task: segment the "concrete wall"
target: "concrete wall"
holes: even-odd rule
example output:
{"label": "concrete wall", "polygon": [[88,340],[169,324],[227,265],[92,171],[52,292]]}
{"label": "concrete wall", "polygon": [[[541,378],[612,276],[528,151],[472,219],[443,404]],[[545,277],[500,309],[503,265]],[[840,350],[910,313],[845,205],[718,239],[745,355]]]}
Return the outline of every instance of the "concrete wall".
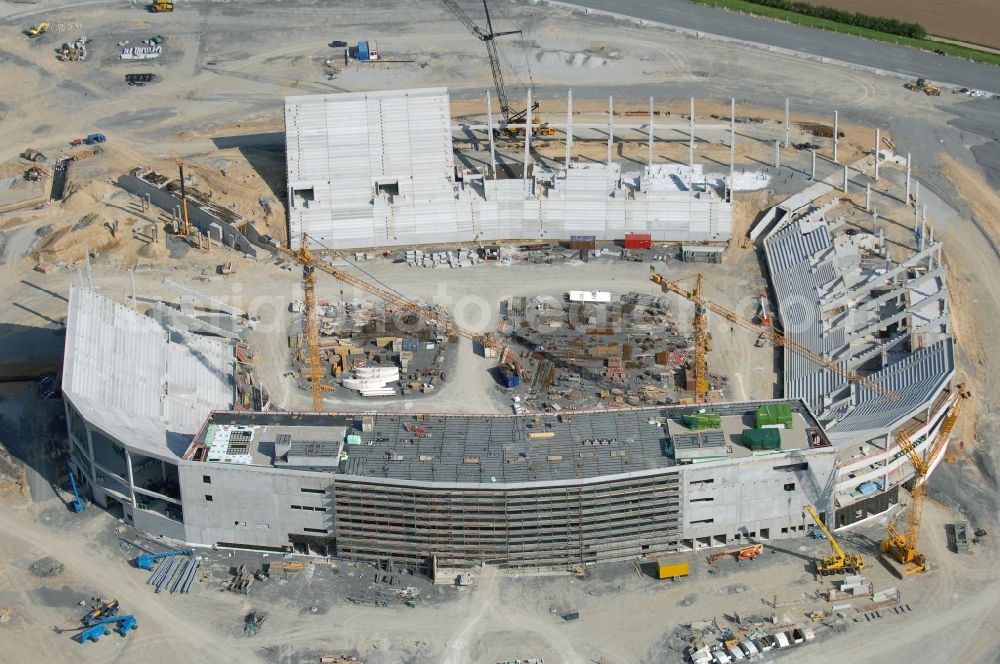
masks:
{"label": "concrete wall", "polygon": [[251,466],[181,461],[180,472],[185,518],[185,540],[198,544],[224,543],[263,547],[286,547],[292,537],[336,538],[336,555],[352,559],[376,561],[391,557],[401,564],[423,565],[433,553],[449,567],[465,567],[483,560],[514,567],[559,567],[573,564],[610,561],[756,539],[777,539],[800,536],[811,520],[803,511],[807,503],[830,516],[837,459],[833,447],[826,447],[671,468],[637,474],[568,482],[475,488],[468,486],[380,480],[331,474]]}
{"label": "concrete wall", "polygon": [[332,474],[269,468],[265,467],[182,461],[178,465],[184,513],[185,541],[195,544],[227,543],[260,547],[285,547],[291,535],[319,538],[334,536],[334,521],[332,507]]}
{"label": "concrete wall", "polygon": [[836,453],[832,447],[797,451],[700,465],[686,466],[684,470],[684,538],[690,541],[687,546],[723,545],[735,540],[758,539],[776,539],[800,535],[811,520],[804,510],[805,505],[812,505],[820,512],[831,513],[836,467]]}
{"label": "concrete wall", "polygon": [[[257,258],[257,248],[238,230],[226,222],[193,205],[188,205],[188,221],[202,233],[208,233],[210,228],[214,225],[221,230],[222,242],[227,246]],[[148,195],[152,205],[158,207],[171,214],[181,205],[181,201],[171,193],[129,174],[124,174],[118,177],[117,183],[119,187],[140,198],[144,198]],[[219,237],[214,228],[213,237]]]}
{"label": "concrete wall", "polygon": [[184,524],[168,518],[155,512],[142,509],[132,509],[131,512],[134,526],[143,531],[154,534],[168,537],[178,541],[185,541],[185,531]]}

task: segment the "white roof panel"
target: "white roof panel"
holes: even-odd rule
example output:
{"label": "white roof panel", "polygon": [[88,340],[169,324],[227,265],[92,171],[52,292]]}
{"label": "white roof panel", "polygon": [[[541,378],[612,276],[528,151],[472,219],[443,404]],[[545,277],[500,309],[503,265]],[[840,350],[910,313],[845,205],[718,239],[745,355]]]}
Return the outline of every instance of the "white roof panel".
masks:
{"label": "white roof panel", "polygon": [[89,289],[73,287],[70,294],[62,388],[65,395],[87,420],[110,436],[150,454],[168,458],[179,457],[211,410],[232,407],[234,350],[224,342],[190,333],[167,330],[158,322]]}

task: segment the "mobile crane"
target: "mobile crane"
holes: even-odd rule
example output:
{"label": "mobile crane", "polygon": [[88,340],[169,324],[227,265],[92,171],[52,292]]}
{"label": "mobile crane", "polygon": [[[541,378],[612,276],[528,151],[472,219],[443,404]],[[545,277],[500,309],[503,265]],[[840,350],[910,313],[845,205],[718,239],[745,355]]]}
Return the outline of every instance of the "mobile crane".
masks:
{"label": "mobile crane", "polygon": [[964,402],[970,397],[970,393],[962,383],[956,386],[957,398],[950,407],[940,428],[924,459],[917,453],[916,446],[905,430],[900,430],[896,437],[897,442],[909,459],[915,470],[914,484],[907,516],[907,529],[901,533],[896,530],[896,521],[892,520],[886,526],[888,537],[880,542],[880,551],[884,554],[890,554],[901,566],[906,575],[927,571],[927,563],[924,555],[917,550],[924,498],[926,493],[925,482],[930,472],[930,465],[940,453],[949,440],[950,434],[961,412]]}
{"label": "mobile crane", "polygon": [[502,116],[508,126],[523,121],[532,110],[538,107],[537,103],[533,104],[533,108],[515,111],[511,108],[505,86],[499,56],[496,45],[496,38],[521,33],[520,29],[501,32],[494,32],[488,7],[486,0],[483,1],[487,27],[485,31],[470,18],[459,6],[455,0],[443,0],[444,3],[467,28],[481,41],[485,43]]}
{"label": "mobile crane", "polygon": [[806,505],[805,510],[813,519],[818,527],[830,544],[833,554],[834,555],[815,560],[816,572],[822,576],[843,573],[852,574],[864,568],[864,560],[860,554],[848,554],[841,547],[823,522],[819,515],[811,505]]}
{"label": "mobile crane", "polygon": [[[495,87],[500,105],[500,110],[504,120],[506,132],[510,134],[521,134],[525,128],[511,126],[525,121],[530,113],[540,107],[536,101],[530,107],[520,111],[514,111],[511,107],[505,86],[499,56],[495,42],[496,38],[509,35],[520,34],[521,30],[516,30],[501,32],[494,32],[488,7],[486,0],[483,1],[487,27],[485,31],[478,25],[460,8],[455,0],[442,0],[455,15],[475,36],[486,44]],[[539,125],[534,131],[542,135],[553,136],[557,131],[552,127],[542,125],[540,116],[536,115],[532,118],[532,125]]]}
{"label": "mobile crane", "polygon": [[193,555],[193,549],[183,549],[179,550],[173,550],[152,554],[143,554],[137,557],[134,562],[139,569],[147,570],[152,570],[155,562],[160,559],[180,555]]}
{"label": "mobile crane", "polygon": [[720,316],[731,323],[738,325],[756,333],[763,339],[777,346],[781,346],[788,350],[808,359],[819,366],[873,391],[894,402],[899,400],[899,395],[870,380],[853,370],[844,368],[840,363],[826,358],[812,351],[808,347],[785,335],[772,326],[759,325],[720,305],[706,299],[700,291],[703,283],[701,274],[697,275],[698,281],[695,290],[688,290],[673,282],[668,282],[664,276],[651,267],[650,280],[659,285],[664,290],[675,293]]}

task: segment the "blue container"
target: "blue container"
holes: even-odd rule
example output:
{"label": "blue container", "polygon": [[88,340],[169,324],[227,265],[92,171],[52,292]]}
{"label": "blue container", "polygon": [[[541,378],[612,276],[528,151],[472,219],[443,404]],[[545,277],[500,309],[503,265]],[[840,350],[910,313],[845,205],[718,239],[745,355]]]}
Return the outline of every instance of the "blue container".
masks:
{"label": "blue container", "polygon": [[360,41],[358,44],[358,61],[367,61],[370,59],[369,50],[369,46],[367,41]]}
{"label": "blue container", "polygon": [[509,389],[518,387],[520,383],[520,376],[506,367],[501,368],[501,374],[505,382],[505,386]]}
{"label": "blue container", "polygon": [[879,483],[873,482],[865,482],[858,487],[858,490],[861,495],[867,495],[873,493],[877,491],[881,488]]}

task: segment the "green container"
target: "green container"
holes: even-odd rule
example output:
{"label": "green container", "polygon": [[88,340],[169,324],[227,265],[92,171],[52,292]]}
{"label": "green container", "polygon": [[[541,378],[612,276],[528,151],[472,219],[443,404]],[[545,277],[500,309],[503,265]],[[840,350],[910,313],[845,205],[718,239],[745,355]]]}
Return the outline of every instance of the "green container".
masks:
{"label": "green container", "polygon": [[360,435],[352,434],[347,436],[347,441],[346,441],[348,445],[360,445],[362,442]]}
{"label": "green container", "polygon": [[721,416],[717,414],[704,412],[697,412],[692,414],[686,414],[682,416],[682,420],[685,426],[693,430],[718,429],[721,427]]}
{"label": "green container", "polygon": [[742,439],[745,446],[754,451],[769,450],[779,450],[781,446],[781,439],[780,430],[773,428],[768,428],[764,429],[748,429],[743,432]]}
{"label": "green container", "polygon": [[756,414],[756,428],[782,426],[787,429],[792,429],[792,411],[790,405],[786,403],[781,403],[777,404],[770,404],[764,405],[758,408]]}

